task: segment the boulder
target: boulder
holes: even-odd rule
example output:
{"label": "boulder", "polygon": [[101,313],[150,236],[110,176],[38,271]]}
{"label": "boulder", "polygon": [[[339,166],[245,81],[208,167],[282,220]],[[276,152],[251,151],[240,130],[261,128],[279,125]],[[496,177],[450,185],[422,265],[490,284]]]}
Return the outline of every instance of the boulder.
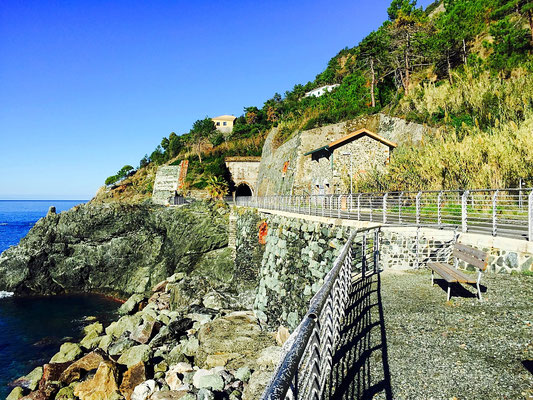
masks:
{"label": "boulder", "polygon": [[225,353],[221,354],[209,354],[206,359],[205,364],[207,368],[211,368],[220,366],[224,367],[229,361],[234,360],[238,358],[242,358],[242,355],[238,353]]}
{"label": "boulder", "polygon": [[203,388],[199,390],[197,394],[197,400],[215,400],[215,396],[213,392],[210,390],[206,388]]}
{"label": "boulder", "polygon": [[67,385],[71,383],[80,379],[82,372],[88,372],[94,370],[98,368],[101,362],[105,361],[107,358],[104,352],[100,350],[95,350],[76,361],[66,368],[62,373],[58,380]]}
{"label": "boulder", "polygon": [[204,388],[210,389],[216,391],[222,391],[224,388],[224,380],[218,373],[212,373],[208,375],[203,375],[199,377],[198,382],[197,388],[201,389]]}
{"label": "boulder", "polygon": [[83,382],[76,386],[74,390],[74,395],[80,398],[80,400],[104,400],[102,399],[117,400],[123,398],[121,397],[117,383],[117,378],[118,374],[116,366],[112,361],[102,361],[100,364],[93,378]]}
{"label": "boulder", "polygon": [[112,322],[105,330],[107,335],[111,335],[115,338],[121,337],[126,331],[131,332],[138,326],[142,319],[142,314],[138,313],[134,315],[127,315],[122,317],[117,321]]}
{"label": "boulder", "polygon": [[242,367],[235,371],[234,375],[236,379],[245,383],[247,383],[249,380],[251,376],[251,370],[247,367]]}
{"label": "boulder", "polygon": [[144,295],[137,293],[129,297],[127,301],[121,305],[121,306],[118,311],[121,315],[131,314],[132,312],[137,311],[139,303],[145,299]]}
{"label": "boulder", "polygon": [[20,386],[31,391],[33,391],[37,388],[40,381],[43,375],[43,367],[37,367],[28,374],[22,377],[17,379],[11,383],[11,386]]}
{"label": "boulder", "polygon": [[168,280],[164,280],[156,285],[152,288],[152,292],[160,292],[165,291],[166,287],[168,283]]}
{"label": "boulder", "polygon": [[146,380],[146,371],[144,363],[141,361],[128,369],[124,374],[122,382],[120,386],[120,392],[122,393],[126,400],[130,400],[135,388]]}
{"label": "boulder", "polygon": [[[178,400],[182,399],[183,400],[188,393],[188,391],[184,389],[185,390],[168,390],[156,392],[150,397],[150,400]],[[196,400],[196,397],[194,397],[194,400]]]}
{"label": "boulder", "polygon": [[80,345],[87,350],[92,350],[98,347],[102,339],[99,336],[95,331],[93,331],[89,333],[80,341]]}
{"label": "boulder", "polygon": [[279,346],[283,346],[284,343],[289,339],[290,335],[289,330],[285,327],[281,325],[280,325],[277,331],[276,336],[276,341]]}
{"label": "boulder", "polygon": [[[226,367],[229,369],[235,369],[244,365],[248,365],[252,366],[263,348],[274,345],[275,341],[271,334],[266,332],[261,329],[256,318],[252,312],[234,312],[216,319],[203,325],[198,332],[199,345],[196,355],[195,362],[198,366],[207,367],[207,356],[213,356],[219,360],[221,355],[225,355],[227,362]],[[235,354],[241,355],[235,358]],[[214,358],[210,357],[210,363]]]}
{"label": "boulder", "polygon": [[142,324],[137,327],[130,335],[130,339],[142,344],[145,344],[149,342],[153,334],[157,328],[156,324],[158,323],[154,320],[145,320]]}
{"label": "boulder", "polygon": [[110,335],[105,335],[101,337],[98,347],[101,349],[105,351],[107,351],[109,347],[112,343],[113,341],[113,337]]}
{"label": "boulder", "polygon": [[6,400],[17,400],[23,397],[23,388],[19,386],[17,386],[12,390],[6,398]]}
{"label": "boulder", "polygon": [[199,387],[199,381],[202,376],[210,375],[212,372],[206,369],[198,369],[194,374],[192,381],[193,385],[197,388]]}
{"label": "boulder", "polygon": [[56,395],[55,400],[73,400],[77,398],[74,394],[74,390],[72,386],[66,386],[59,390],[59,391]]}
{"label": "boulder", "polygon": [[255,400],[260,399],[263,392],[266,387],[269,383],[272,376],[273,371],[268,371],[256,370],[251,376],[248,385],[245,386],[242,397],[242,400]]}
{"label": "boulder", "polygon": [[[188,368],[191,366],[185,363],[178,363],[178,364],[171,366],[165,374],[165,380],[171,390],[179,390],[183,385],[182,379],[180,378],[180,374],[182,377],[184,373],[192,371],[192,368]],[[184,365],[189,366],[184,368]]]}
{"label": "boulder", "polygon": [[[130,348],[135,345],[135,342],[128,337],[124,335],[117,339],[115,343],[114,343],[109,346],[107,352],[108,350],[109,355],[115,356],[116,355],[120,355]],[[126,334],[127,336],[127,331]]]}
{"label": "boulder", "polygon": [[50,363],[62,363],[76,360],[83,352],[81,348],[78,344],[74,343],[67,342],[60,346],[60,351],[54,355],[50,361]]}
{"label": "boulder", "polygon": [[102,334],[104,330],[103,327],[103,326],[100,322],[96,322],[94,323],[89,325],[83,328],[83,331],[84,335],[88,335],[90,333],[94,332],[98,335]]}
{"label": "boulder", "polygon": [[159,390],[155,381],[153,380],[148,380],[135,387],[130,400],[145,400],[149,398],[152,394]]}
{"label": "boulder", "polygon": [[140,362],[146,362],[149,360],[151,353],[151,349],[149,345],[142,345],[134,346],[126,350],[120,357],[117,361],[120,364],[126,365],[129,368],[134,365]]}

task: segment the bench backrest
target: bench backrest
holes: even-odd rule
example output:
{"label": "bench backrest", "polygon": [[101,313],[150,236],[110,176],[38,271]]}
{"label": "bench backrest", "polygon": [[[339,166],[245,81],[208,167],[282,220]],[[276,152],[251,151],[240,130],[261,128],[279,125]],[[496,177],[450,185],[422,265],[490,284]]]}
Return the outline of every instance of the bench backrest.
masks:
{"label": "bench backrest", "polygon": [[459,243],[455,243],[453,249],[453,256],[468,263],[481,270],[481,271],[485,271],[487,267],[488,254],[480,250]]}

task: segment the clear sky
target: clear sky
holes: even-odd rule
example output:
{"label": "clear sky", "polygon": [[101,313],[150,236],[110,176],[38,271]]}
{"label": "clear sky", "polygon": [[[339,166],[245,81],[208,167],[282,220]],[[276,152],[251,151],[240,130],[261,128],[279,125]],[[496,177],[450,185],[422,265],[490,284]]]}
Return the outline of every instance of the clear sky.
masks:
{"label": "clear sky", "polygon": [[[328,60],[344,47],[352,47],[385,20],[389,0],[359,1],[312,0],[282,1],[208,1],[116,0],[38,1],[0,0],[0,199],[90,199],[108,176],[127,164],[136,166],[145,153],[150,153],[169,132],[186,133],[196,119],[223,114],[241,115],[245,106],[260,106],[276,92],[283,93],[297,84],[311,80],[326,67]],[[432,0],[423,0],[418,5],[427,6]]]}

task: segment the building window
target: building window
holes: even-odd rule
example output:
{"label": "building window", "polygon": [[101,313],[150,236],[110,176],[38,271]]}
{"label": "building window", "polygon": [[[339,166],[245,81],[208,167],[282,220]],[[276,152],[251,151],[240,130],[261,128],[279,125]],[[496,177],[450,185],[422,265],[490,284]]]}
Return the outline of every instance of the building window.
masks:
{"label": "building window", "polygon": [[223,126],[227,126],[227,122],[223,122]]}
{"label": "building window", "polygon": [[220,122],[216,122],[216,125],[219,126],[220,126]]}

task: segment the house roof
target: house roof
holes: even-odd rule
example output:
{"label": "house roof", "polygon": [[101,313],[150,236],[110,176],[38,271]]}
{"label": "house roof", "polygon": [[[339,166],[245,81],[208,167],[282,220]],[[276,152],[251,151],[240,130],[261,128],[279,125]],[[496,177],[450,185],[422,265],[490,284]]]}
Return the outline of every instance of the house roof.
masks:
{"label": "house roof", "polygon": [[261,157],[259,156],[235,156],[231,157],[227,157],[225,158],[225,162],[259,162],[261,161]]}
{"label": "house roof", "polygon": [[368,130],[363,128],[335,141],[328,144],[328,147],[332,150],[337,147],[341,146],[347,142],[357,139],[358,137],[366,135],[388,146],[393,148],[397,147],[397,144],[384,138],[383,137]]}
{"label": "house roof", "polygon": [[235,116],[231,115],[223,115],[216,117],[212,118],[212,120],[230,121],[234,121],[236,118]]}
{"label": "house roof", "polygon": [[304,153],[304,156],[311,155],[318,152],[325,150],[329,151],[329,145],[328,145],[315,149],[308,152]]}

